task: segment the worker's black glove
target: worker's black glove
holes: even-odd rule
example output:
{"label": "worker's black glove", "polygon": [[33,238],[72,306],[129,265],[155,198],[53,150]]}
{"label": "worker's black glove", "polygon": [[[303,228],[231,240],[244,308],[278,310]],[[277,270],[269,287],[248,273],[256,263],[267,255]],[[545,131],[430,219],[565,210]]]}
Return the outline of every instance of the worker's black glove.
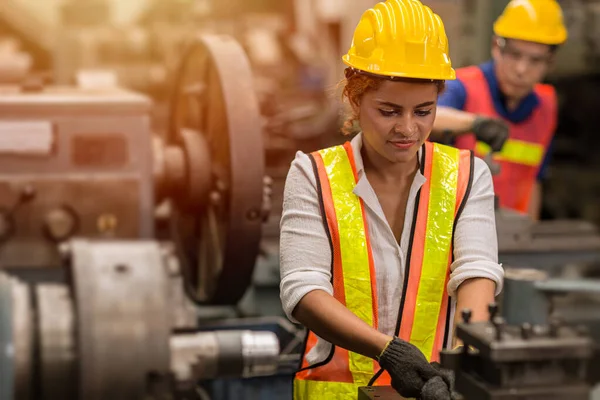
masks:
{"label": "worker's black glove", "polygon": [[453,392],[454,388],[454,375],[452,371],[444,369],[441,366],[438,362],[431,362],[431,365],[439,371],[442,377],[434,377],[427,382],[423,388],[421,394],[421,400],[456,400],[456,397]]}
{"label": "worker's black glove", "polygon": [[[388,372],[391,378],[392,387],[405,398],[416,398],[421,397],[422,390],[428,381],[438,376],[446,386],[446,392],[450,395],[449,388],[451,384],[446,375],[440,370],[431,365],[419,349],[413,345],[396,337],[392,340],[379,358],[379,363],[382,368]],[[438,385],[434,382],[429,385],[434,386],[426,393],[434,395],[437,391]],[[440,400],[450,399],[450,397],[439,397]],[[437,400],[437,397],[429,397],[428,400]]]}
{"label": "worker's black glove", "polygon": [[492,152],[499,152],[502,148],[509,136],[509,127],[507,123],[500,119],[477,116],[474,122],[472,130],[478,140],[490,145]]}
{"label": "worker's black glove", "polygon": [[420,400],[454,400],[450,390],[446,382],[439,376],[435,376],[427,381],[423,387],[420,394]]}

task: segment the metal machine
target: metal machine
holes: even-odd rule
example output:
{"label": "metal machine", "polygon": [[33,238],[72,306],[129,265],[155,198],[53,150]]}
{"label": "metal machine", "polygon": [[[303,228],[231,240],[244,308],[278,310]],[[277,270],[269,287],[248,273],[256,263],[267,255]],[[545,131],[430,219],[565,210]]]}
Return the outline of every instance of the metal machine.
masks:
{"label": "metal machine", "polygon": [[[145,96],[116,89],[46,88],[6,87],[0,97],[0,161],[3,167],[0,176],[0,239],[0,265],[7,269],[62,266],[58,244],[74,237],[117,240],[162,238],[166,236],[174,240],[195,283],[202,301],[232,305],[239,300],[248,284],[256,257],[268,192],[264,188],[264,154],[260,121],[249,68],[244,53],[234,40],[221,36],[203,36],[196,41],[183,63],[173,111],[173,126],[169,136],[164,139],[153,133],[149,124],[150,101]],[[222,75],[223,63],[240,81]]]}
{"label": "metal machine", "polygon": [[506,209],[496,209],[496,225],[498,236],[499,261],[506,266],[534,268],[539,268],[557,272],[567,264],[600,261],[600,234],[597,227],[593,223],[583,220],[565,219],[545,221],[534,221],[528,217]]}
{"label": "metal machine", "polygon": [[[494,303],[490,308],[490,320],[481,322],[470,323],[471,312],[465,309],[462,314],[463,323],[459,324],[456,331],[457,337],[463,341],[464,348],[452,351],[441,351],[442,367],[453,371],[455,398],[462,400],[518,400],[559,399],[589,400],[592,386],[588,383],[588,365],[593,353],[593,341],[584,328],[567,326],[554,319],[544,325],[534,325],[527,323],[516,325],[507,325],[505,320],[498,315],[498,308]],[[399,400],[403,398],[390,387],[364,387],[359,390],[358,400]]]}
{"label": "metal machine", "polygon": [[172,126],[166,137],[152,133],[149,114],[151,102],[146,96],[117,89],[30,86],[2,88],[0,99],[0,264],[5,271],[0,273],[0,400],[35,399],[203,399],[196,386],[198,380],[225,376],[246,377],[274,374],[279,364],[280,344],[274,332],[227,329],[204,330],[198,321],[198,305],[236,305],[249,286],[257,256],[262,225],[269,208],[269,185],[264,176],[264,151],[259,111],[247,58],[239,45],[228,36],[197,36],[182,61],[172,108]]}
{"label": "metal machine", "polygon": [[504,319],[497,315],[498,306],[490,305],[490,321],[470,323],[471,312],[465,309],[462,314],[463,322],[457,326],[457,337],[464,342],[463,352],[442,351],[442,366],[455,372],[455,390],[467,400],[474,399],[490,400],[503,399],[560,399],[589,400],[591,386],[586,382],[588,362],[593,355],[593,341],[584,329],[562,325],[556,320],[552,320],[546,325],[533,325],[526,323],[519,326],[507,325]]}
{"label": "metal machine", "polygon": [[195,309],[184,294],[177,259],[167,245],[162,245],[154,241],[72,240],[62,248],[68,278],[66,283],[47,282],[28,284],[0,272],[0,400],[33,399],[202,399],[196,392],[198,380],[219,377],[249,377],[274,373],[278,367],[279,342],[275,333],[245,330],[201,332],[197,324]]}

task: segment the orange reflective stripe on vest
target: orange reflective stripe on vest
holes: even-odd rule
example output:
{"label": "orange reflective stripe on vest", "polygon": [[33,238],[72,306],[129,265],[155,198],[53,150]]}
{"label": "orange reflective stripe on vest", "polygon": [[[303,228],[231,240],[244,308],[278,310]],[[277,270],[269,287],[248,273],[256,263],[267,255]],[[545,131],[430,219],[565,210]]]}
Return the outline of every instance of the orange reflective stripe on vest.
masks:
{"label": "orange reflective stripe on vest", "polygon": [[443,330],[438,329],[438,320],[441,313],[447,313],[443,307],[448,275],[447,271],[451,253],[454,218],[456,210],[460,158],[459,151],[445,146],[430,146],[426,150],[433,151],[433,157],[425,157],[424,173],[430,182],[421,189],[419,207],[412,248],[407,293],[402,313],[402,321],[399,337],[412,343],[420,349],[428,360],[438,360],[439,346],[434,354],[434,344],[438,343]]}
{"label": "orange reflective stripe on vest", "polygon": [[[331,203],[328,208],[335,210],[337,232],[345,232],[341,235],[337,235],[339,241],[337,247],[342,264],[341,286],[337,289],[345,294],[345,306],[370,326],[377,327],[377,302],[372,300],[377,298],[374,285],[375,279],[372,261],[371,249],[367,241],[368,229],[366,229],[365,213],[361,199],[353,193],[357,180],[351,148],[349,144],[323,150],[318,153],[322,162],[327,175],[331,193]],[[373,360],[368,357],[349,352],[349,368],[352,373],[364,374],[373,371]]]}
{"label": "orange reflective stripe on vest", "polygon": [[[408,333],[408,339],[423,351],[428,359],[436,359],[443,344],[448,322],[448,298],[446,289],[451,259],[454,221],[470,185],[472,156],[469,152],[427,142],[423,148],[422,171],[427,179],[421,190],[412,233],[414,250],[409,262],[410,277],[403,293],[404,303],[412,305],[401,314],[402,322],[401,331]],[[315,168],[322,206],[332,249],[332,280],[335,298],[372,327],[377,328],[377,308],[376,277],[364,205],[361,199],[353,193],[358,180],[351,144],[347,143],[311,154],[311,159]],[[379,367],[376,361],[335,346],[327,360],[316,365],[309,365],[305,356],[317,343],[317,336],[309,331],[301,367],[294,381],[294,399],[356,399],[358,388],[367,385]],[[389,384],[389,376],[383,374],[376,384]]]}

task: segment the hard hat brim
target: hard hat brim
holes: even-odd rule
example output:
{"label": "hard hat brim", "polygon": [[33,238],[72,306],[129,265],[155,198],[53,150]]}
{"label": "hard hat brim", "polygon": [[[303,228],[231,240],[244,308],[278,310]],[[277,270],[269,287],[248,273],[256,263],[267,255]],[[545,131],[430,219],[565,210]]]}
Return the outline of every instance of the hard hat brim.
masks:
{"label": "hard hat brim", "polygon": [[530,34],[527,32],[521,32],[507,31],[501,28],[494,25],[494,35],[508,39],[522,40],[530,42],[543,44],[548,45],[560,45],[566,42],[568,35],[566,29],[562,29],[560,32],[553,36],[545,36],[541,34],[535,34],[537,33]]}
{"label": "hard hat brim", "polygon": [[379,70],[374,70],[366,65],[368,63],[364,63],[357,62],[356,58],[352,57],[348,54],[347,54],[342,57],[344,64],[356,70],[365,74],[380,78],[392,80],[395,78],[412,79],[437,80],[456,80],[456,75],[455,70],[449,66],[440,66],[437,68],[426,65],[414,65],[406,66],[403,72]]}

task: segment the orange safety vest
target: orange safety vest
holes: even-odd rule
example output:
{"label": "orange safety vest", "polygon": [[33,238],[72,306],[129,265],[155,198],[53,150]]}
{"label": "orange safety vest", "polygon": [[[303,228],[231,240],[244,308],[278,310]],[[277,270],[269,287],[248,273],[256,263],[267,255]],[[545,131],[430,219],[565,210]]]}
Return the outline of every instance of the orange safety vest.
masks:
{"label": "orange safety vest", "polygon": [[[426,141],[422,151],[421,171],[427,180],[420,189],[414,214],[404,286],[397,328],[398,337],[411,342],[421,350],[428,360],[437,360],[449,333],[449,319],[450,305],[447,288],[452,258],[452,243],[455,224],[467,198],[471,185],[473,162],[472,152]],[[375,267],[363,201],[353,191],[358,180],[352,146],[348,142],[343,145],[321,150],[310,155],[317,178],[320,199],[332,251],[332,281],[334,297],[365,322],[376,329],[378,312]],[[317,335],[309,331],[306,339],[301,368],[296,374],[294,382],[294,400],[356,399],[359,387],[367,385],[380,368],[374,359],[334,346],[325,361],[312,365],[307,364],[306,354],[317,344]],[[390,375],[379,372],[376,385],[390,385]]]}
{"label": "orange safety vest", "polygon": [[[528,213],[531,194],[540,168],[556,127],[557,105],[556,93],[551,85],[539,84],[533,89],[541,102],[529,118],[523,122],[516,124],[506,120],[510,127],[510,134],[501,151],[493,155],[493,159],[500,165],[501,169],[499,174],[493,177],[495,191],[499,199],[501,207],[508,208],[524,213]],[[480,68],[476,66],[457,69],[457,76],[465,87],[467,95],[464,110],[471,113],[485,115],[491,117],[502,118],[496,111],[486,78]],[[465,134],[456,139],[455,147],[474,150],[477,156],[482,157],[490,153],[491,149],[486,143],[476,141],[474,134]]]}

